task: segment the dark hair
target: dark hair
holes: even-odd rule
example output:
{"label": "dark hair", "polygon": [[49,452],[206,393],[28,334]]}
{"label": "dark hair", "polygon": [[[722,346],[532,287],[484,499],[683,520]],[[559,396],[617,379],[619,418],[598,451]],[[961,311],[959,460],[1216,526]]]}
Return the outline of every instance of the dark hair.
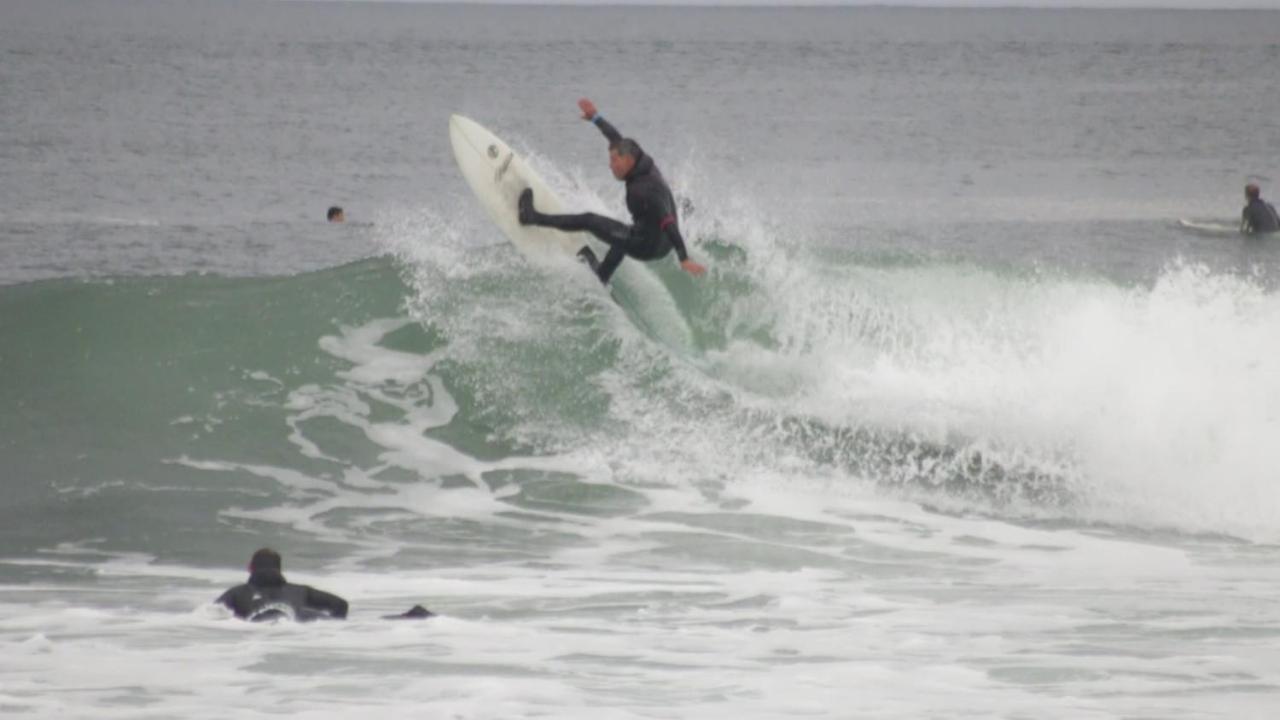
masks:
{"label": "dark hair", "polygon": [[1258,185],[1253,183],[1251,183],[1245,186],[1245,192],[1247,196],[1252,199],[1256,199],[1260,197],[1260,189]]}
{"label": "dark hair", "polygon": [[249,566],[250,571],[267,570],[276,570],[278,571],[282,569],[282,560],[280,554],[272,549],[268,548],[261,548],[254,553],[251,559]]}
{"label": "dark hair", "polygon": [[343,209],[338,206],[330,206],[327,212],[327,220],[331,221],[338,215],[343,213]]}
{"label": "dark hair", "polygon": [[610,144],[610,149],[615,151],[620,155],[639,158],[643,151],[637,142],[630,138],[623,138],[615,142]]}

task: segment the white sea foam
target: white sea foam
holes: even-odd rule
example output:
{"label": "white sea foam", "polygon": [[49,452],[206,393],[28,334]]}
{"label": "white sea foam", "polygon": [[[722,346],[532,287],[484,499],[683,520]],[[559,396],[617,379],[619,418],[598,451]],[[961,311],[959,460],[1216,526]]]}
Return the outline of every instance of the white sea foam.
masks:
{"label": "white sea foam", "polygon": [[[213,4],[154,4],[143,17],[104,3],[18,2],[4,33],[16,83],[13,210],[39,227],[8,227],[7,282],[82,274],[174,273],[172,278],[10,288],[0,326],[32,326],[0,363],[47,349],[46,405],[7,371],[5,429],[41,443],[1,442],[7,510],[0,572],[0,716],[38,718],[388,717],[509,718],[1270,718],[1280,696],[1275,428],[1277,311],[1273,279],[1233,271],[1275,262],[1270,246],[1178,235],[1174,215],[1229,216],[1256,136],[1234,132],[1240,118],[1271,117],[1275,98],[1242,81],[1268,62],[1268,24],[1238,13],[1037,13],[608,11],[274,3],[246,18]],[[442,121],[458,109],[522,132],[539,168],[575,206],[624,218],[620,188],[603,170],[603,144],[556,93],[527,80],[576,68],[621,82],[601,103],[649,147],[695,210],[682,229],[712,275],[694,282],[665,265],[624,264],[648,284],[621,309],[576,264],[533,269],[479,212],[449,162]],[[244,555],[262,544],[283,550],[289,579],[342,594],[353,606],[345,623],[240,623],[210,600],[243,578]],[[323,225],[319,212],[334,196],[374,225]],[[331,267],[373,251],[391,251],[396,266]],[[427,622],[382,620],[418,602],[442,614]],[[160,225],[57,221],[67,217],[168,218]],[[112,358],[136,371],[135,385],[103,379]],[[639,52],[662,87],[629,77]],[[217,326],[245,333],[223,347],[204,332]],[[162,306],[168,331],[136,325]],[[1178,246],[1190,261],[1158,270]],[[1029,492],[1046,477],[1052,499]]]}

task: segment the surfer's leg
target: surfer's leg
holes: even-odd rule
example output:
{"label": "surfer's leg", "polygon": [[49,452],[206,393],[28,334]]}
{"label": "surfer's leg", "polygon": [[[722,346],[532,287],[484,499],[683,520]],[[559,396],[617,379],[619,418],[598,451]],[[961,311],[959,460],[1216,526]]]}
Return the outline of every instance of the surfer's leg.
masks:
{"label": "surfer's leg", "polygon": [[605,257],[600,263],[596,269],[596,273],[601,283],[607,285],[612,275],[626,255],[626,248],[621,244],[613,244],[610,248]]}
{"label": "surfer's leg", "polygon": [[618,220],[593,213],[554,215],[540,213],[533,207],[533,194],[531,189],[526,188],[520,195],[517,207],[518,221],[523,225],[531,225],[552,228],[568,232],[588,232],[607,244],[612,245],[621,243],[626,244],[630,238],[631,228]]}
{"label": "surfer's leg", "polygon": [[645,261],[651,261],[663,257],[670,252],[671,246],[659,236],[646,236],[635,229],[618,223],[617,233],[610,238],[600,238],[611,246],[609,251],[596,269],[597,275],[603,284],[607,284],[612,275],[625,257],[630,257]]}
{"label": "surfer's leg", "polygon": [[573,215],[540,215],[538,225],[570,232],[586,231],[611,247],[599,264],[592,262],[596,257],[586,245],[578,253],[593,269],[602,283],[606,284],[632,245],[630,227],[614,219],[591,213]]}
{"label": "surfer's leg", "polygon": [[553,228],[568,232],[588,232],[607,244],[625,244],[631,229],[624,224],[612,218],[592,213],[561,215],[547,215],[539,213],[531,224]]}
{"label": "surfer's leg", "polygon": [[602,261],[598,261],[590,247],[584,245],[577,255],[590,266],[602,283],[606,284],[623,259],[634,249],[635,242],[631,227],[615,219],[593,213],[550,215],[537,212],[532,206],[532,192],[526,189],[521,195],[518,205],[518,218],[521,224],[548,227],[568,232],[587,232],[611,247]]}

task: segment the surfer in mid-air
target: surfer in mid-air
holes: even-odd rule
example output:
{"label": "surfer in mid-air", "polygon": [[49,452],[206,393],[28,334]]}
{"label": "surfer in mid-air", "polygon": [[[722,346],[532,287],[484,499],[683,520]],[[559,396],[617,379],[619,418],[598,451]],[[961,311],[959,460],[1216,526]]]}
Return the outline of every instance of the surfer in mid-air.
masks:
{"label": "surfer in mid-air", "polygon": [[609,161],[613,176],[626,184],[626,203],[635,224],[629,226],[615,219],[592,213],[548,215],[534,209],[532,189],[525,189],[518,199],[518,219],[521,224],[555,228],[566,232],[587,231],[611,247],[603,260],[599,261],[590,247],[585,246],[577,253],[596,273],[601,282],[606,284],[625,256],[647,261],[664,258],[674,247],[682,269],[695,276],[704,275],[705,267],[689,258],[679,227],[676,206],[672,193],[653,161],[633,139],[625,138],[599,114],[591,100],[581,99],[578,104],[584,119],[596,125],[609,141]]}
{"label": "surfer in mid-air", "polygon": [[1260,189],[1257,184],[1251,183],[1245,186],[1245,193],[1247,204],[1242,212],[1241,232],[1245,234],[1266,234],[1280,231],[1280,216],[1272,205],[1262,200],[1260,196]]}

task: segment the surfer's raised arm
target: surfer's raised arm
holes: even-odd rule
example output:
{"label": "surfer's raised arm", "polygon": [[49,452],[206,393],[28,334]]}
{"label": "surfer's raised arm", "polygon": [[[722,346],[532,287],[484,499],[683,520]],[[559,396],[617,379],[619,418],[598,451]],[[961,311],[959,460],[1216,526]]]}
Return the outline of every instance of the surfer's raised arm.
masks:
{"label": "surfer's raised arm", "polygon": [[612,146],[620,142],[623,138],[619,131],[600,115],[593,102],[588,99],[584,98],[578,101],[578,105],[582,112],[583,119],[593,123],[599,128]]}

